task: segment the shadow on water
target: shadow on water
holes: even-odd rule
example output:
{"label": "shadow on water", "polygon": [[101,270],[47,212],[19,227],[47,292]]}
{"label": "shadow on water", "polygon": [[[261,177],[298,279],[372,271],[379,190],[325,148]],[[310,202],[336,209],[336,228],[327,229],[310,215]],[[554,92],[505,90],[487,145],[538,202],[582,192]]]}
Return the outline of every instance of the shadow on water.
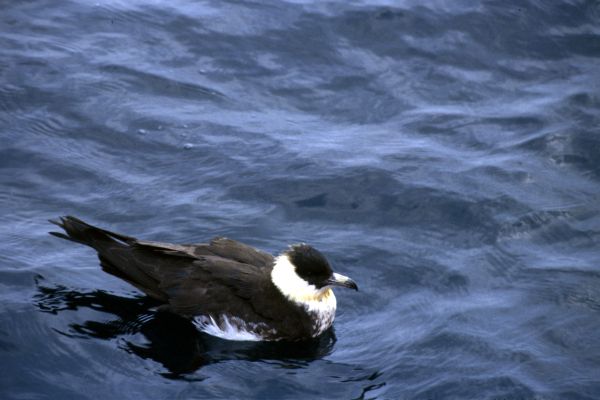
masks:
{"label": "shadow on water", "polygon": [[[160,303],[146,296],[132,297],[122,297],[101,290],[89,291],[79,291],[59,285],[51,287],[40,284],[42,277],[36,279],[37,292],[33,298],[40,311],[53,314],[86,308],[114,315],[116,318],[108,321],[88,320],[82,323],[71,323],[67,332],[56,330],[61,334],[73,338],[93,338],[106,340],[123,339],[123,350],[145,359],[151,359],[163,365],[169,371],[161,375],[174,379],[185,379],[185,375],[193,372],[208,364],[231,360],[262,361],[284,361],[287,368],[302,368],[305,362],[323,358],[332,352],[336,339],[332,328],[315,340],[296,342],[249,342],[223,340],[198,331],[190,320],[168,312],[156,311]],[[135,334],[142,334],[147,341],[142,344],[131,341]]]}

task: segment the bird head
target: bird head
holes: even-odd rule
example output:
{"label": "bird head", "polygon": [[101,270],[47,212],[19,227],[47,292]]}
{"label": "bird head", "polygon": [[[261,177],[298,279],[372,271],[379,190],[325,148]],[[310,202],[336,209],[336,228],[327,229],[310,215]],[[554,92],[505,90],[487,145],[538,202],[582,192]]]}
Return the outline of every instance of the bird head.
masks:
{"label": "bird head", "polygon": [[330,296],[332,287],[343,287],[358,290],[356,283],[348,277],[334,272],[326,258],[316,249],[306,244],[297,244],[292,246],[276,258],[271,277],[273,282],[286,297],[300,302],[313,301],[318,301],[325,297]]}

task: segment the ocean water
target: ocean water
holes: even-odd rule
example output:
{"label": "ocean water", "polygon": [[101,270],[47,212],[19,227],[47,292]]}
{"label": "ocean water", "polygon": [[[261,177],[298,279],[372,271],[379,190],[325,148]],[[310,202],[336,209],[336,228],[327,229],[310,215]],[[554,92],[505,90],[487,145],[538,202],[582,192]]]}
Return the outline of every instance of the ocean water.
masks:
{"label": "ocean water", "polygon": [[[0,20],[0,399],[172,399],[176,398],[337,399],[599,399],[600,390],[600,4],[596,1],[239,1],[38,1],[2,1]],[[101,271],[93,250],[49,236],[48,219],[67,214],[124,234],[157,241],[202,242],[220,234],[277,254],[292,242],[308,242],[324,252],[336,270],[357,280],[360,292],[338,291],[338,311],[334,329],[308,344],[227,342],[198,333],[187,321],[153,312],[154,304],[129,285]]]}

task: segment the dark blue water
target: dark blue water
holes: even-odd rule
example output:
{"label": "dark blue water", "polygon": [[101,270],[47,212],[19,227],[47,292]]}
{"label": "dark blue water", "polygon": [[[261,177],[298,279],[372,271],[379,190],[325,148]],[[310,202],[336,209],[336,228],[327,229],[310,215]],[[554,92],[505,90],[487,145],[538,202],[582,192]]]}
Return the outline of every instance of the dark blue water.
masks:
{"label": "dark blue water", "polygon": [[[597,1],[486,1],[318,2],[224,2],[50,1],[3,1],[0,23],[0,399],[184,398],[600,399],[600,7]],[[70,214],[116,231],[160,241],[199,242],[221,234],[276,253],[298,240],[311,243],[327,255],[337,271],[355,278],[361,292],[339,291],[336,328],[314,342],[294,344],[230,343],[198,333],[185,321],[154,313],[152,302],[127,284],[102,272],[92,250],[49,236],[48,218]]]}

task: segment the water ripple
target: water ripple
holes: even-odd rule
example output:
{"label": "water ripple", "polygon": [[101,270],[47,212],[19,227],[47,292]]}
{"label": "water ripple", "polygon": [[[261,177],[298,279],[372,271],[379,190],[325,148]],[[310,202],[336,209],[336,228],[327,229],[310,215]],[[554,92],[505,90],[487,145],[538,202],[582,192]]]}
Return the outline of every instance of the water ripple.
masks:
{"label": "water ripple", "polygon": [[[0,18],[0,126],[0,351],[1,355],[0,398],[123,398],[478,398],[598,399],[598,347],[600,206],[599,71],[600,9],[594,1],[545,2],[387,1],[326,2],[174,1],[168,4],[115,0],[95,4],[77,0],[60,5],[45,1],[6,3]],[[300,344],[227,343],[197,332],[188,321],[158,312],[150,301],[126,283],[102,273],[93,250],[50,238],[47,219],[70,213],[107,228],[157,241],[202,242],[222,234],[277,253],[293,242],[309,242],[325,253],[335,269],[358,281],[360,293],[337,292],[338,308],[334,329],[318,340]]]}

